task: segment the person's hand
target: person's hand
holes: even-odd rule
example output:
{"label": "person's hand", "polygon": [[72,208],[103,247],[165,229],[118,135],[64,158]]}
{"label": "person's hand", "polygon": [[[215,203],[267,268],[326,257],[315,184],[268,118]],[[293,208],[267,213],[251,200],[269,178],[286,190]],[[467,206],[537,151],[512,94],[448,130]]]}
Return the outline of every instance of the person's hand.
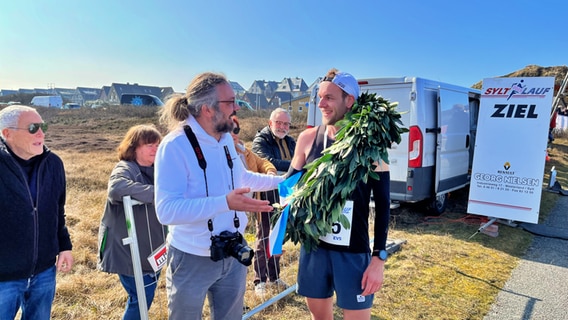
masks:
{"label": "person's hand", "polygon": [[62,272],[70,272],[74,262],[74,260],[70,249],[66,251],[63,251],[59,253],[57,260],[56,267],[57,265],[57,271]]}
{"label": "person's hand", "polygon": [[269,205],[269,201],[265,200],[258,200],[249,197],[245,195],[250,192],[250,188],[246,187],[247,188],[238,188],[233,190],[227,194],[226,199],[229,209],[238,211],[253,212],[270,212],[274,209]]}
{"label": "person's hand", "polygon": [[383,284],[384,276],[384,262],[377,257],[371,257],[371,262],[365,271],[361,283],[361,287],[364,291],[360,294],[364,296],[370,295],[380,290]]}

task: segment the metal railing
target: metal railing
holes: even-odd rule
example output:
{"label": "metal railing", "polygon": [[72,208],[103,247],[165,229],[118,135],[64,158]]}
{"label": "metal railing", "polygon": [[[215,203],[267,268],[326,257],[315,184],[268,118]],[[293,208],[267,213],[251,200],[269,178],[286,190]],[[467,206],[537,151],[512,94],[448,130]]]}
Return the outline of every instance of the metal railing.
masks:
{"label": "metal railing", "polygon": [[136,200],[132,200],[130,196],[123,196],[123,204],[125,213],[126,225],[129,237],[122,239],[124,245],[129,245],[131,252],[136,287],[138,302],[140,313],[140,318],[143,320],[148,320],[148,312],[146,296],[144,286],[143,274],[141,265],[141,261],[139,253],[135,222],[132,207],[134,205],[142,205],[143,203]]}

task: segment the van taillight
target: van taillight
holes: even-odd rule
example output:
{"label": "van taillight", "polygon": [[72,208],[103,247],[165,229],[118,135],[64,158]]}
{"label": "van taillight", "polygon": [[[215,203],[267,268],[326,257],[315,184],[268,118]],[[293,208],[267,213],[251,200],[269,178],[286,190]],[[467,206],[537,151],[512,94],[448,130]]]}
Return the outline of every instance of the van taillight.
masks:
{"label": "van taillight", "polygon": [[422,167],[423,149],[423,137],[419,127],[415,126],[411,126],[409,129],[408,158],[408,167],[413,168],[417,168]]}

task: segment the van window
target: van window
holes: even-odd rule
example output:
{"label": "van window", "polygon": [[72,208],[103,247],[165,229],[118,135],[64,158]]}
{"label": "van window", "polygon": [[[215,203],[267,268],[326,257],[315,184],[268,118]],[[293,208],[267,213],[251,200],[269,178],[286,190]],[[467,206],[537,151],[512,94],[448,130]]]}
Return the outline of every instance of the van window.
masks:
{"label": "van window", "polygon": [[157,97],[152,95],[144,94],[123,94],[120,100],[120,104],[124,105],[145,106],[162,106],[163,104],[161,100]]}
{"label": "van window", "polygon": [[75,103],[67,103],[64,105],[64,109],[79,109],[81,106],[79,104]]}

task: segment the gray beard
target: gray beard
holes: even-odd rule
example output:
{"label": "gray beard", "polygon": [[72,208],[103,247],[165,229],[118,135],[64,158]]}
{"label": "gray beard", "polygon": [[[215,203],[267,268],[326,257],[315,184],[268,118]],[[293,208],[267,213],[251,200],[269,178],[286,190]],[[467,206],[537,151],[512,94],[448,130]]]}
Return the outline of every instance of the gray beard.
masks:
{"label": "gray beard", "polygon": [[229,121],[223,121],[223,114],[220,112],[216,112],[215,115],[214,119],[215,125],[215,130],[219,133],[225,133],[229,132],[233,129],[233,125],[232,120],[229,124]]}
{"label": "gray beard", "polygon": [[283,139],[288,135],[286,134],[282,134],[282,137],[280,137],[280,133],[272,132],[272,133],[276,138]]}

